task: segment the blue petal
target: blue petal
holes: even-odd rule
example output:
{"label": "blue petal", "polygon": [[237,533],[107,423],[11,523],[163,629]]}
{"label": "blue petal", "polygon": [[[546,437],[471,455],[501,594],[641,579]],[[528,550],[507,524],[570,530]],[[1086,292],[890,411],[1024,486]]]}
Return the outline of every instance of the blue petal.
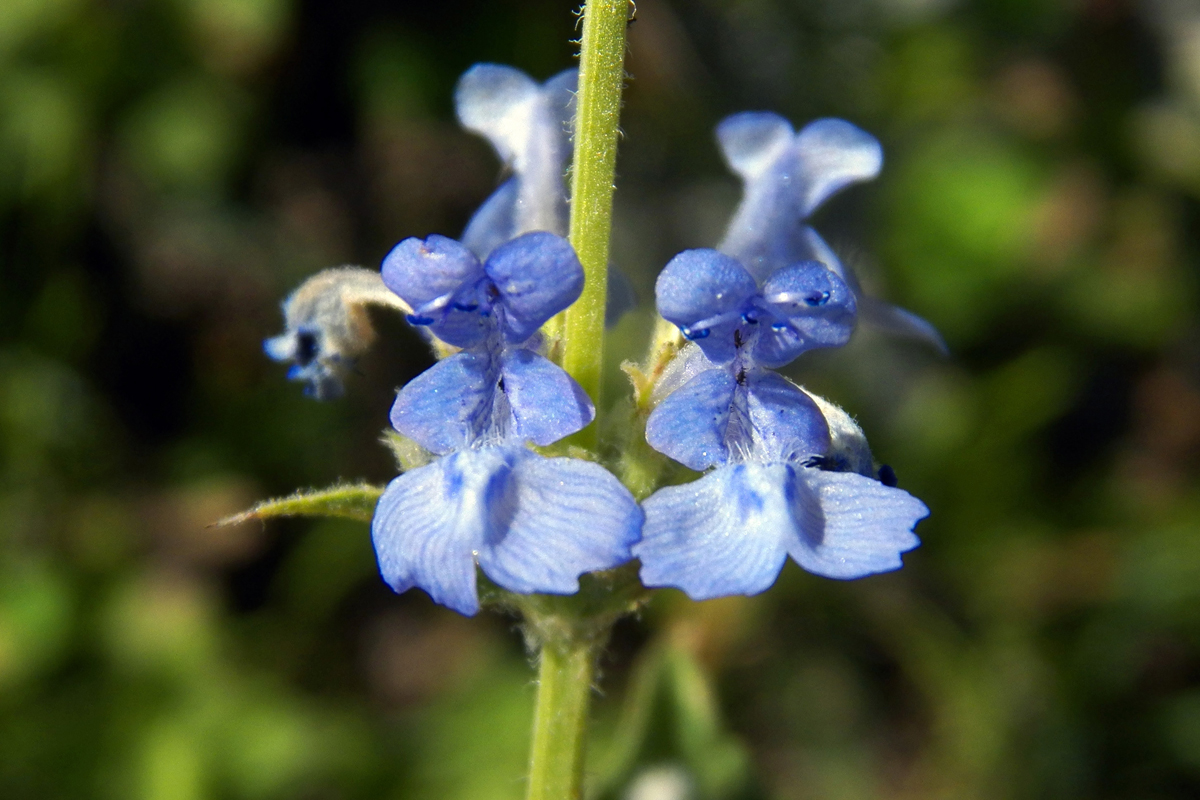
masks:
{"label": "blue petal", "polygon": [[391,482],[380,499],[372,523],[372,537],[383,579],[398,593],[417,585],[429,593],[433,600],[465,615],[475,614],[479,607],[476,591],[475,556],[487,537],[496,508],[503,506],[509,467],[507,452],[500,447],[456,453],[399,476]]}
{"label": "blue petal", "polygon": [[795,140],[795,151],[800,167],[802,198],[800,205],[801,217],[806,218],[827,199],[841,189],[850,184],[872,179],[878,175],[882,167],[883,158],[882,147],[873,136],[850,123],[840,119],[826,118],[811,122],[798,133]]}
{"label": "blue petal", "polygon": [[782,116],[769,112],[743,112],[726,118],[717,126],[716,135],[723,154],[731,169],[746,180],[751,180],[761,175],[789,150],[793,142],[794,134],[791,124]]}
{"label": "blue petal", "polygon": [[537,83],[518,69],[502,65],[482,63],[474,66],[461,76],[455,90],[456,113],[463,127],[487,137],[505,164],[510,164],[525,147],[528,136],[528,122],[529,106],[538,100],[541,90]]}
{"label": "blue petal", "polygon": [[690,484],[661,489],[642,503],[646,515],[642,540],[632,550],[642,563],[641,578],[645,585],[680,587],[694,599],[762,592],[774,582],[788,553],[806,570],[830,578],[851,579],[902,567],[901,554],[920,544],[912,529],[929,510],[913,496],[854,473],[829,472],[792,465],[739,464],[723,467]]}
{"label": "blue petal", "polygon": [[576,110],[576,100],[578,92],[578,70],[574,67],[558,73],[545,81],[541,88],[542,94],[557,124],[557,129],[565,139],[573,127]]}
{"label": "blue petal", "polygon": [[852,271],[846,269],[837,256],[814,229],[807,227],[803,228],[802,258],[819,261],[843,279],[854,293],[858,307],[860,319],[886,333],[918,340],[931,345],[943,355],[948,355],[949,351],[944,339],[932,324],[911,312],[865,294]]}
{"label": "blue petal", "polygon": [[776,114],[749,112],[728,117],[717,127],[717,134],[729,165],[743,178],[743,197],[717,249],[738,259],[757,281],[761,282],[777,269],[804,258],[805,244],[802,234],[802,204],[806,186],[794,150],[794,138],[790,124]]}
{"label": "blue petal", "polygon": [[287,331],[281,335],[264,340],[263,347],[265,354],[273,360],[282,362],[293,360],[298,352],[298,332]]}
{"label": "blue petal", "polygon": [[571,148],[568,133],[574,115],[577,72],[571,69],[557,75],[540,88],[537,100],[530,107],[524,122],[524,145],[511,165],[520,181],[514,216],[513,238],[532,231],[545,231],[566,236],[568,221],[568,196],[565,175]]}
{"label": "blue petal", "polygon": [[646,440],[655,449],[697,471],[725,463],[727,459],[726,438],[734,395],[738,387],[735,379],[726,368],[718,368],[701,372],[658,404],[647,420]]}
{"label": "blue petal", "polygon": [[888,487],[877,481],[852,472],[831,472],[802,467],[798,476],[807,496],[805,506],[817,520],[804,526],[805,535],[791,545],[788,552],[805,570],[831,578],[850,579],[897,569],[902,566],[901,554],[918,546],[920,541],[913,532],[915,525],[929,514],[928,508],[919,500],[901,489]]}
{"label": "blue petal", "polygon": [[480,64],[463,74],[456,91],[456,106],[463,126],[487,137],[514,176],[492,195],[471,221],[463,237],[466,244],[483,259],[499,244],[536,229],[565,235],[567,220],[567,193],[564,179],[569,152],[568,129],[573,115],[577,71],[564,71],[540,87],[518,70],[497,65]]}
{"label": "blue petal", "polygon": [[498,369],[491,356],[484,352],[461,352],[439,362],[415,378],[401,389],[391,410],[390,419],[394,428],[432,452],[442,454],[468,447],[496,432],[491,431],[493,403],[497,388]]}
{"label": "blue petal", "polygon": [[512,177],[500,185],[473,214],[462,235],[462,244],[472,251],[479,259],[484,260],[495,247],[512,238],[515,227],[515,205],[519,189],[518,178]]}
{"label": "blue petal", "polygon": [[381,498],[372,523],[372,536],[384,580],[398,593],[416,585],[428,592],[435,601],[469,616],[477,611],[475,563],[501,587],[518,592],[570,593],[578,590],[578,578],[581,573],[615,567],[631,559],[630,547],[639,537],[643,513],[626,488],[598,464],[572,459],[546,459],[519,446],[481,448],[455,453],[393,479]]}
{"label": "blue petal", "polygon": [[756,281],[737,260],[714,250],[696,249],[681,252],[669,261],[658,277],[655,288],[658,311],[664,318],[680,327],[686,337],[696,342],[708,358],[719,363],[731,361],[735,354],[734,332],[744,324],[742,314],[747,302],[757,291]]}
{"label": "blue petal", "polygon": [[862,291],[855,275],[851,270],[847,269],[835,252],[829,246],[814,228],[802,225],[799,229],[799,235],[794,257],[789,263],[797,261],[818,261],[845,282],[851,289],[857,298],[862,296]]}
{"label": "blue petal", "polygon": [[583,270],[570,244],[563,238],[547,232],[535,232],[525,234],[495,249],[485,264],[486,273],[495,283],[504,312],[504,334],[509,343],[525,342],[552,316],[572,304],[580,296],[584,281]]}
{"label": "blue petal", "polygon": [[794,514],[794,470],[786,465],[739,464],[722,467],[692,483],[660,489],[643,503],[645,518],[642,541],[633,547],[633,554],[642,561],[640,575],[644,585],[679,587],[695,600],[731,595],[751,595],[764,591],[774,583],[787,556],[789,544],[797,538]]}
{"label": "blue petal", "polygon": [[868,296],[859,297],[859,310],[862,319],[869,324],[889,334],[917,340],[932,346],[943,356],[949,356],[949,349],[944,339],[932,324],[915,314],[902,308]]}
{"label": "blue petal", "polygon": [[518,349],[505,356],[502,374],[504,391],[509,403],[513,419],[512,435],[545,446],[581,429],[591,422],[595,413],[593,404],[579,385],[560,367],[528,349]]}
{"label": "blue petal", "polygon": [[512,591],[569,594],[578,590],[578,577],[583,573],[613,568],[631,560],[630,546],[639,539],[643,513],[630,493],[609,471],[592,462],[567,458],[548,459],[521,448],[511,456],[512,469],[505,495],[505,506],[491,511],[494,526],[478,557],[481,569],[496,583]]}
{"label": "blue petal", "polygon": [[804,221],[822,201],[848,184],[874,177],[882,166],[882,150],[874,138],[844,120],[825,119],[812,122],[788,142],[783,135],[791,130],[785,119],[772,114],[746,113],[727,118],[718,128],[718,136],[731,166],[744,180],[744,196],[718,249],[739,259],[760,283],[776,270],[793,262],[813,257],[805,239]]}
{"label": "blue petal", "polygon": [[730,449],[739,449],[739,459],[761,463],[780,463],[804,460],[812,456],[828,452],[831,446],[830,429],[818,406],[803,390],[780,375],[763,370],[747,371],[743,378],[744,387],[739,402],[739,412],[745,416],[745,423],[738,426],[749,429],[749,441],[735,442],[727,438]]}
{"label": "blue petal", "polygon": [[413,309],[408,321],[418,325],[426,325],[442,340],[459,347],[469,347],[483,340],[486,334],[486,319],[481,312],[487,299],[480,296],[485,277],[484,269],[472,252],[457,241],[435,234],[423,240],[413,237],[400,242],[384,259],[382,269],[383,282]]}
{"label": "blue petal", "polygon": [[781,367],[811,348],[842,346],[849,341],[856,320],[856,303],[854,293],[836,274],[818,262],[808,261],[790,265],[774,273],[762,287],[764,308],[773,319],[762,318],[753,351],[755,360],[769,367]]}

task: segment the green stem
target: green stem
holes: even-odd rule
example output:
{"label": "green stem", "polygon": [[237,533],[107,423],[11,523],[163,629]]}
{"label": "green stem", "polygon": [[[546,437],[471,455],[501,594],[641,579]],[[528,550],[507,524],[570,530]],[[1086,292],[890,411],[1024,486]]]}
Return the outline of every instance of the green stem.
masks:
{"label": "green stem", "polygon": [[[629,0],[589,0],[584,8],[574,140],[569,237],[584,268],[585,284],[581,297],[565,313],[563,365],[600,408],[607,274],[619,117],[624,76],[624,59]],[[592,425],[573,439],[580,446],[595,448],[598,425]]]}
{"label": "green stem", "polygon": [[586,729],[594,669],[598,649],[597,640],[591,637],[571,637],[564,640],[546,642],[541,649],[537,703],[535,714],[527,800],[578,800],[582,795],[583,759],[586,740]]}
{"label": "green stem", "polygon": [[[630,0],[589,0],[584,7],[575,121],[569,237],[584,269],[585,283],[581,297],[564,313],[562,364],[601,409],[601,383],[608,262],[619,116],[624,76],[625,37]],[[582,795],[583,762],[590,697],[597,656],[612,620],[584,609],[535,612],[524,609],[529,624],[542,623],[539,678],[527,796],[528,800],[578,800]],[[574,444],[595,450],[599,425],[595,423],[571,438]],[[586,618],[589,625],[575,625]]]}

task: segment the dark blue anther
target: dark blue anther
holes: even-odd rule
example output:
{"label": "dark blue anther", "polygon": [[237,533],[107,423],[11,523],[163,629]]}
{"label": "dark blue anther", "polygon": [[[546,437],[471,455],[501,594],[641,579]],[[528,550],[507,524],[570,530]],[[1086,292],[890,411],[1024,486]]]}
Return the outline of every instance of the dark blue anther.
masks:
{"label": "dark blue anther", "polygon": [[467,304],[453,303],[452,307],[456,310],[464,312],[471,312],[475,311],[479,308],[479,304]]}
{"label": "dark blue anther", "polygon": [[891,487],[897,487],[898,481],[896,474],[891,466],[884,464],[879,468],[878,475],[880,481],[884,486]]}
{"label": "dark blue anther", "polygon": [[758,320],[752,316],[749,312],[742,314],[742,319],[744,323],[751,324],[757,324]]}
{"label": "dark blue anther", "polygon": [[690,341],[703,339],[709,336],[711,331],[707,328],[694,331],[687,328],[681,328],[681,331],[684,337]]}
{"label": "dark blue anther", "polygon": [[804,298],[806,304],[810,306],[820,306],[825,304],[830,299],[830,293],[827,291],[822,292],[810,295]]}
{"label": "dark blue anther", "polygon": [[772,324],[772,330],[779,331],[786,329],[788,327],[787,323],[783,322],[776,322]]}
{"label": "dark blue anther", "polygon": [[302,330],[297,335],[296,343],[295,360],[297,364],[303,367],[311,363],[317,356],[319,347],[318,338],[315,332],[308,330]]}
{"label": "dark blue anther", "polygon": [[427,326],[435,323],[437,319],[430,317],[422,316],[414,314],[406,315],[406,320],[411,324],[417,326]]}

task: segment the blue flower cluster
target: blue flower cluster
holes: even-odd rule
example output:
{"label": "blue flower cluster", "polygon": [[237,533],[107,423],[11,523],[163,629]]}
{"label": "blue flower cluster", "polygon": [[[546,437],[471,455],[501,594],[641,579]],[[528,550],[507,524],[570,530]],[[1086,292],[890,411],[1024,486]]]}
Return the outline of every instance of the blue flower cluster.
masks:
{"label": "blue flower cluster", "polygon": [[534,231],[495,248],[483,265],[464,245],[442,236],[404,240],[384,258],[383,282],[413,309],[408,320],[463,350],[439,362],[400,390],[390,415],[394,428],[442,458],[394,478],[381,497],[371,526],[383,579],[397,592],[419,585],[436,601],[466,615],[478,611],[475,564],[497,585],[515,592],[574,593],[582,573],[612,568],[628,561],[641,529],[642,513],[629,491],[601,465],[579,459],[542,457],[526,447],[526,441],[546,446],[586,426],[594,416],[592,402],[568,374],[534,350],[536,332],[550,317],[573,303],[583,288],[583,271],[569,243],[554,234]]}
{"label": "blue flower cluster", "polygon": [[476,569],[510,592],[570,594],[578,590],[579,575],[640,559],[644,585],[679,587],[695,599],[762,592],[774,582],[789,555],[807,571],[834,578],[855,578],[901,567],[901,554],[919,545],[912,529],[929,511],[874,464],[863,433],[844,411],[774,372],[810,349],[842,346],[860,318],[944,348],[933,327],[913,314],[869,297],[806,220],[823,201],[846,185],[876,176],[883,161],[876,139],[843,120],[818,120],[797,132],[778,115],[741,113],[722,122],[717,132],[724,156],[746,185],[744,197],[718,250],[686,250],[667,263],[656,284],[657,311],[689,341],[660,376],[645,433],[650,446],[704,475],[690,484],[661,488],[639,506],[627,489],[600,464],[574,458],[547,458],[529,447],[550,445],[588,425],[596,414],[591,400],[567,373],[544,356],[541,326],[580,297],[585,276],[565,232],[567,141],[574,105],[575,71],[565,72],[540,85],[512,68],[484,64],[467,71],[455,94],[461,124],[487,137],[512,174],[471,218],[461,243],[439,235],[404,240],[386,256],[378,286],[359,273],[341,273],[288,300],[288,331],[267,344],[272,356],[291,361],[318,394],[333,392],[340,366],[364,345],[354,336],[361,313],[353,303],[378,302],[400,309],[447,356],[401,389],[390,414],[393,428],[439,457],[392,480],[378,503],[371,530],[383,578],[397,593],[416,586],[463,615],[477,612]]}

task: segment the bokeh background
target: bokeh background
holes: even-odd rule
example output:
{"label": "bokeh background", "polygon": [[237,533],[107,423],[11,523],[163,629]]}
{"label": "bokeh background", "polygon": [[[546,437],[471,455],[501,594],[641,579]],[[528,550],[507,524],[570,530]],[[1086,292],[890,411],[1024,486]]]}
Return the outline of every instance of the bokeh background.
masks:
{"label": "bokeh background", "polygon": [[[861,329],[847,349],[803,358],[796,375],[858,416],[877,453],[934,512],[902,572],[843,584],[788,568],[767,595],[697,604],[663,591],[640,618],[621,623],[603,663],[588,773],[594,798],[875,798],[1192,798],[1200,796],[1200,274],[1200,5],[1191,0],[641,0],[631,29],[614,254],[644,302],[614,333],[613,357],[634,356],[649,330],[653,275],[677,249],[715,244],[739,194],[711,136],[726,113],[773,109],[799,123],[825,114],[846,117],[880,136],[888,158],[883,176],[828,203],[816,224],[874,291],[931,319],[948,338],[950,358]],[[312,402],[261,354],[261,339],[280,330],[279,301],[310,272],[341,263],[373,265],[403,236],[457,232],[498,180],[489,147],[456,128],[450,98],[456,76],[477,60],[513,64],[542,79],[573,64],[574,6],[556,0],[425,3],[343,0],[8,0],[0,4],[0,797],[141,799],[520,798],[533,698],[532,669],[511,618],[462,619],[415,592],[397,598],[378,581],[364,524],[293,520],[215,529],[208,524],[261,498],[350,478],[385,483],[396,471],[379,438],[394,389],[430,363],[418,339],[397,320],[379,317],[381,340],[337,403]]]}

